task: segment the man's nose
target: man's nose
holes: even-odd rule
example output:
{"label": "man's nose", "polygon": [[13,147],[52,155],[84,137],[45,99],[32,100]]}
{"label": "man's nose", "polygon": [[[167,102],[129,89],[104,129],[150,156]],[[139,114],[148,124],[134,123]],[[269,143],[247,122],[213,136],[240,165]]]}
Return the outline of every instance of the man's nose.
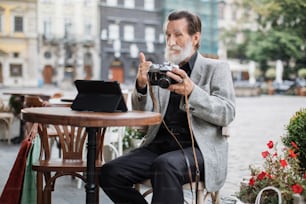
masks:
{"label": "man's nose", "polygon": [[176,45],[176,41],[174,37],[170,36],[169,35],[167,43],[169,47],[170,46]]}

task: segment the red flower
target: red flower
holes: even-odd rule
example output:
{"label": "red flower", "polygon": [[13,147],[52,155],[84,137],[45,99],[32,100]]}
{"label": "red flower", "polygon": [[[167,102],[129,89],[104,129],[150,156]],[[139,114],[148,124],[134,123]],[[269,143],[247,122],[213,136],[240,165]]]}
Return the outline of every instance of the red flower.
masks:
{"label": "red flower", "polygon": [[291,185],[293,186],[291,187],[293,192],[299,194],[301,194],[303,190],[303,187],[302,186],[298,184],[293,184],[295,185]]}
{"label": "red flower", "polygon": [[299,149],[297,145],[294,141],[291,141],[291,145],[296,149]]}
{"label": "red flower", "polygon": [[280,163],[282,167],[286,167],[287,165],[287,161],[285,159],[281,159],[280,162]]}
{"label": "red flower", "polygon": [[268,148],[271,149],[272,149],[274,145],[273,143],[274,142],[270,140],[267,144]]}
{"label": "red flower", "polygon": [[265,158],[270,154],[268,151],[264,151],[263,153],[262,151],[262,157]]}
{"label": "red flower", "polygon": [[278,153],[276,151],[273,155],[273,157],[277,157],[278,155]]}
{"label": "red flower", "polygon": [[295,157],[297,156],[293,150],[289,149],[288,152],[289,150],[289,157],[293,158],[297,158]]}
{"label": "red flower", "polygon": [[267,174],[265,171],[263,171],[257,176],[258,180],[263,180]]}
{"label": "red flower", "polygon": [[273,176],[272,175],[267,173],[266,175],[269,179],[273,179]]}
{"label": "red flower", "polygon": [[252,186],[255,184],[255,180],[254,177],[251,177],[249,181],[249,185]]}

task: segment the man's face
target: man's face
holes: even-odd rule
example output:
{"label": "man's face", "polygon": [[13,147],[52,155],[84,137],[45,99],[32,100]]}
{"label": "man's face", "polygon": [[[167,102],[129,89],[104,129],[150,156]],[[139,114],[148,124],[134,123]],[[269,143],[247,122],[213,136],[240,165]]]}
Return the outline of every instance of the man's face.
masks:
{"label": "man's face", "polygon": [[185,18],[177,20],[172,21],[168,21],[166,28],[166,33],[165,31],[167,44],[165,51],[165,56],[166,60],[170,62],[175,64],[179,64],[184,61],[191,57],[195,51],[195,46],[197,42],[198,38],[199,37],[195,37],[195,35],[191,36],[188,34],[188,24]]}

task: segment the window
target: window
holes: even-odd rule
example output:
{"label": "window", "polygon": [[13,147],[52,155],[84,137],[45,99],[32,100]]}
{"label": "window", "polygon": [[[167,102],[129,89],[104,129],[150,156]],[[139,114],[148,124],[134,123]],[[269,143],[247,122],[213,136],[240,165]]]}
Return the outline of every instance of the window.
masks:
{"label": "window", "polygon": [[92,0],[84,0],[84,6],[89,6],[93,3]]}
{"label": "window", "polygon": [[144,0],[144,9],[147,10],[154,10],[154,0]]}
{"label": "window", "polygon": [[48,38],[49,36],[50,38],[51,32],[51,18],[46,18],[45,20],[44,18],[43,25],[43,32],[44,36]]}
{"label": "window", "polygon": [[106,4],[109,6],[117,6],[117,0],[106,0]]}
{"label": "window", "polygon": [[22,75],[22,65],[20,64],[10,64],[10,76],[13,77],[21,77]]}
{"label": "window", "polygon": [[72,33],[72,23],[70,18],[66,18],[64,22],[64,30],[65,34],[64,32],[65,36],[69,37],[67,36],[70,36]]}
{"label": "window", "polygon": [[154,42],[155,40],[155,28],[153,27],[146,27],[145,30],[145,41],[148,42]]}
{"label": "window", "polygon": [[109,39],[114,40],[119,39],[119,25],[115,24],[110,24],[109,27]]}
{"label": "window", "polygon": [[13,52],[13,57],[15,58],[19,58],[19,52]]}
{"label": "window", "polygon": [[87,21],[88,22],[85,22],[84,28],[84,32],[85,36],[91,36],[92,34],[92,24],[91,23]]}
{"label": "window", "polygon": [[129,41],[133,41],[134,39],[134,26],[132,25],[125,25],[124,28],[124,40]]}
{"label": "window", "polygon": [[129,8],[135,8],[135,0],[125,0],[124,3],[124,7]]}
{"label": "window", "polygon": [[225,17],[225,4],[223,3],[219,3],[218,6],[218,11],[219,19],[224,19]]}
{"label": "window", "polygon": [[154,53],[155,50],[154,45],[152,42],[147,42],[146,44],[147,50],[148,52],[153,53]]}
{"label": "window", "polygon": [[23,17],[21,16],[15,16],[14,19],[14,32],[23,32]]}
{"label": "window", "polygon": [[107,30],[106,29],[102,29],[100,38],[103,40],[106,40],[107,38]]}

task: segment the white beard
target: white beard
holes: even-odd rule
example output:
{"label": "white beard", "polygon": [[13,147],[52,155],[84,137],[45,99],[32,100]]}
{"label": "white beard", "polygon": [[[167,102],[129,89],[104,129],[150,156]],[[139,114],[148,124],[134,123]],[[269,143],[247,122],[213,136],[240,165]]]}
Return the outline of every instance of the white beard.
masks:
{"label": "white beard", "polygon": [[[176,45],[175,45],[171,47],[167,46],[165,49],[165,59],[169,62],[177,65],[184,61],[186,59],[192,54],[193,50],[192,43],[191,39],[187,42],[186,46],[182,48]],[[178,54],[173,53],[178,51],[178,50],[180,51],[179,54]]]}

